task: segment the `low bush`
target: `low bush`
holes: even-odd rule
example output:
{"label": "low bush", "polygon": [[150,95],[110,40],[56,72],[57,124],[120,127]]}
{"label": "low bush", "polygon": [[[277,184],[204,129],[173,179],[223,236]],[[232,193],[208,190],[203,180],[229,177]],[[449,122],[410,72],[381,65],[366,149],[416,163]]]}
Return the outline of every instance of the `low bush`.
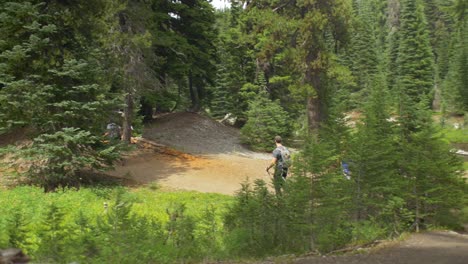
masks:
{"label": "low bush", "polygon": [[20,187],[0,193],[0,230],[6,230],[0,234],[0,248],[17,247],[22,249],[37,262],[56,263],[84,262],[89,263],[172,263],[180,261],[188,261],[193,262],[222,257],[222,214],[224,209],[233,199],[228,196],[213,194],[202,194],[191,192],[176,192],[172,193],[156,192],[145,188],[133,190],[122,188],[83,188],[79,190],[66,190],[47,194],[35,187]]}

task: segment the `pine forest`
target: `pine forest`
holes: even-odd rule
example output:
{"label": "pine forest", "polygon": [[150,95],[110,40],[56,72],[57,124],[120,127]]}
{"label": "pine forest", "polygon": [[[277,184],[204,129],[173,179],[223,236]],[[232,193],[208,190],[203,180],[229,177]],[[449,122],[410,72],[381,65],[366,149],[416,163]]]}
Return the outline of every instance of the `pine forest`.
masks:
{"label": "pine forest", "polygon": [[0,4],[0,263],[398,263],[468,263],[468,0],[26,0],[22,1],[2,0]]}

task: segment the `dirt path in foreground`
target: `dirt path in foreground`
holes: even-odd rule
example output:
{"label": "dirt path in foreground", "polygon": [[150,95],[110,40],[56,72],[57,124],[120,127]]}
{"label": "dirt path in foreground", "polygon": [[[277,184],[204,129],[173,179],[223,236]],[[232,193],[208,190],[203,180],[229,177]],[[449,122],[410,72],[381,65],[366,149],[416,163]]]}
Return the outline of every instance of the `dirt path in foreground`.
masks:
{"label": "dirt path in foreground", "polygon": [[125,158],[121,165],[116,166],[115,170],[106,173],[113,176],[129,179],[135,182],[145,184],[154,182],[168,188],[173,189],[193,190],[203,192],[213,192],[231,195],[241,188],[241,183],[248,178],[250,182],[256,179],[261,179],[268,180],[270,176],[265,172],[265,168],[269,162],[269,155],[265,154],[248,155],[232,154],[222,154],[199,156],[195,156],[187,154],[167,154],[157,153],[149,149],[140,149]]}
{"label": "dirt path in foreground", "polygon": [[408,239],[402,242],[396,244],[383,246],[383,248],[375,249],[368,253],[364,254],[348,256],[337,256],[311,257],[283,262],[283,263],[306,264],[468,264],[468,235],[464,235],[449,231],[435,231],[426,233],[414,234]]}

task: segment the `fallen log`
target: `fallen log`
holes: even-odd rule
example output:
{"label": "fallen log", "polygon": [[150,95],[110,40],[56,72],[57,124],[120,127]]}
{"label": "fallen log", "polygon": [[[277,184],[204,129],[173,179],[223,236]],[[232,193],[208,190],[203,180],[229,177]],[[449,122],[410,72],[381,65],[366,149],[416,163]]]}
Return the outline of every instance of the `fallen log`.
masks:
{"label": "fallen log", "polygon": [[0,264],[25,264],[29,262],[29,258],[19,249],[13,248],[9,248],[11,249],[0,250]]}

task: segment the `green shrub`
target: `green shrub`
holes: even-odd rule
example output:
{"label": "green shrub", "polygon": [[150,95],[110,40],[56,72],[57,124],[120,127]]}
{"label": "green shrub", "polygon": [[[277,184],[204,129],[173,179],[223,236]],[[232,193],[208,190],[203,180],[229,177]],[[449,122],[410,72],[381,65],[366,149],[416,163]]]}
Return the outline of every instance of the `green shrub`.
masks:
{"label": "green shrub", "polygon": [[[43,187],[45,191],[52,191],[59,187],[79,186],[81,181],[79,171],[85,169],[102,169],[111,165],[119,156],[118,149],[114,146],[104,146],[100,143],[99,138],[94,136],[89,132],[75,128],[65,128],[53,134],[43,134],[33,140],[32,145],[16,149],[10,162],[10,166],[24,168],[24,164],[28,165],[26,170],[21,173],[27,177],[32,183]],[[101,144],[101,147],[96,147]]]}
{"label": "green shrub", "polygon": [[303,177],[289,179],[285,184],[283,195],[275,195],[268,188],[267,184],[261,180],[257,180],[253,186],[249,184],[243,184],[242,189],[238,193],[236,197],[236,202],[230,207],[226,216],[225,225],[228,232],[226,245],[231,254],[235,256],[251,256],[260,257],[268,255],[278,255],[284,253],[299,252],[304,252],[310,249],[311,226],[310,225],[310,211],[307,188]]}
{"label": "green shrub", "polygon": [[441,130],[440,134],[442,134],[446,140],[447,139],[449,142],[454,143],[468,143],[468,130],[467,128],[461,129],[455,129],[445,128]]}
{"label": "green shrub", "polygon": [[48,263],[60,263],[65,260],[68,255],[67,252],[70,247],[67,247],[67,243],[70,238],[71,231],[65,220],[65,212],[54,203],[52,203],[47,208],[43,219],[39,226],[37,233],[37,238],[39,241],[39,245],[35,252],[37,258]]}
{"label": "green shrub", "polygon": [[287,136],[290,134],[290,123],[288,113],[284,111],[278,102],[274,102],[267,98],[266,93],[260,93],[250,102],[248,111],[247,112],[247,122],[241,130],[241,140],[252,147],[253,149],[262,151],[271,150],[274,142],[273,140],[276,135]]}
{"label": "green shrub", "polygon": [[365,244],[385,237],[386,235],[386,230],[384,229],[374,221],[362,221],[357,223],[353,225],[352,235],[353,243],[358,244]]}
{"label": "green shrub", "polygon": [[408,229],[413,218],[414,218],[414,214],[409,210],[405,206],[405,201],[403,198],[394,196],[396,197],[390,197],[387,202],[384,206],[380,216],[380,221],[387,224],[388,233],[392,236],[398,236],[404,231]]}
{"label": "green shrub", "polygon": [[350,224],[343,222],[338,224],[334,220],[332,223],[328,224],[325,223],[320,225],[316,231],[314,236],[316,245],[318,251],[323,253],[327,253],[345,246],[351,241],[351,231],[352,229]]}
{"label": "green shrub", "polygon": [[26,243],[27,235],[28,230],[26,229],[27,223],[23,213],[20,211],[15,211],[10,214],[11,218],[7,219],[7,223],[6,232],[9,237],[8,240],[8,247],[18,248],[22,248],[26,245],[23,244]]}
{"label": "green shrub", "polygon": [[78,191],[70,189],[45,194],[37,187],[18,187],[0,192],[0,230],[7,230],[0,233],[0,245],[4,247],[17,246],[24,250],[36,262],[43,263],[160,263],[193,262],[224,257],[222,241],[222,218],[226,205],[232,201],[230,197],[217,194],[203,194],[192,192],[177,192],[167,193],[144,188],[129,191],[123,188],[82,188]]}

